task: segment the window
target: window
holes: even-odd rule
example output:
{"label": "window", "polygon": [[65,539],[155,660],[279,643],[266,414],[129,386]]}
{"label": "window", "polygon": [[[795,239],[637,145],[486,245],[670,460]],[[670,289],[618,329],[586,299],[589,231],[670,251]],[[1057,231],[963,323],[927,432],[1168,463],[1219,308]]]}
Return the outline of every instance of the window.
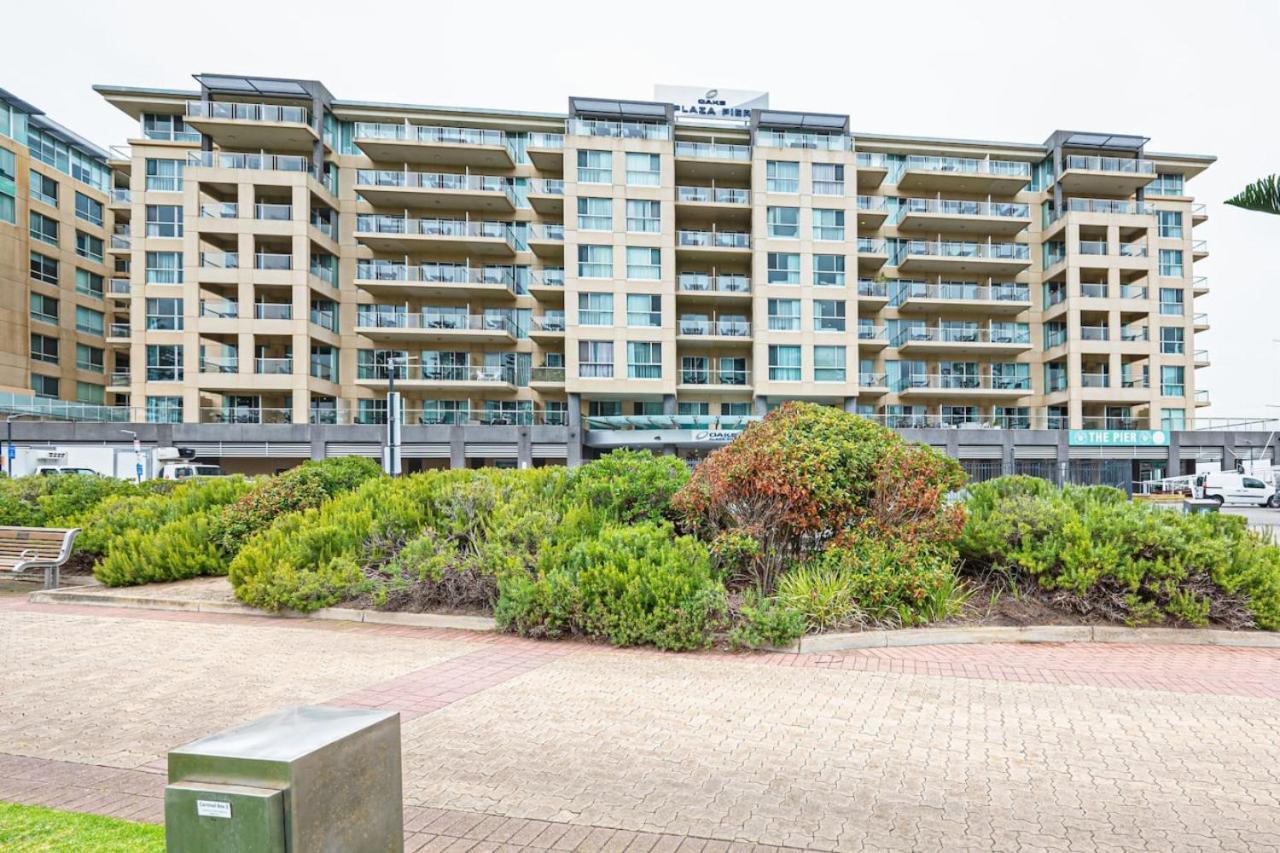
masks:
{"label": "window", "polygon": [[87,334],[104,335],[104,316],[103,312],[82,306],[76,306],[76,330]]}
{"label": "window", "polygon": [[147,159],[145,166],[145,189],[149,191],[161,191],[180,192],[183,187],[183,178],[184,164],[181,160],[158,159]]}
{"label": "window", "polygon": [[628,294],[627,299],[627,325],[631,327],[661,327],[661,297],[657,295],[637,294]]}
{"label": "window", "polygon": [[577,202],[578,216],[578,229],[589,231],[612,231],[612,200],[608,198],[579,198]]}
{"label": "window", "polygon": [[33,373],[31,377],[31,386],[35,396],[49,398],[58,398],[60,393],[60,380],[56,377],[46,376],[39,374]]}
{"label": "window", "polygon": [[579,341],[579,378],[613,378],[613,341]]}
{"label": "window", "polygon": [[840,196],[844,195],[844,168],[843,164],[813,163],[812,168],[812,191],[814,195]]}
{"label": "window", "polygon": [[1164,354],[1182,354],[1185,352],[1184,329],[1179,327],[1160,327],[1160,352]]}
{"label": "window", "polygon": [[142,116],[143,136],[148,139],[170,141],[188,141],[197,142],[201,140],[199,132],[189,129],[183,118],[179,116],[147,113]]}
{"label": "window", "polygon": [[[16,157],[14,153],[0,146],[0,220],[12,224],[16,224]],[[0,118],[3,117],[4,104],[0,104]]]}
{"label": "window", "polygon": [[767,282],[771,284],[800,284],[800,254],[769,252],[767,256]]}
{"label": "window", "polygon": [[1186,423],[1185,410],[1180,408],[1165,408],[1161,410],[1162,414],[1161,419],[1161,429],[1167,432],[1177,430],[1180,431],[1186,429]]}
{"label": "window", "polygon": [[813,256],[814,270],[813,274],[815,286],[842,286],[846,285],[845,268],[845,255],[834,255],[820,254]]}
{"label": "window", "polygon": [[42,174],[34,169],[30,169],[30,194],[33,199],[54,207],[58,207],[58,182],[52,178]]}
{"label": "window", "polygon": [[75,192],[75,215],[79,218],[92,224],[100,226],[103,224],[103,204],[79,192]]}
{"label": "window", "polygon": [[612,160],[612,151],[578,150],[577,155],[578,174],[577,183],[609,184],[612,182],[611,170]]}
{"label": "window", "polygon": [[721,416],[748,416],[750,413],[750,403],[746,402],[727,402],[721,404]]}
{"label": "window", "polygon": [[59,338],[40,334],[32,333],[30,337],[30,360],[46,363],[57,364],[59,357]]}
{"label": "window", "polygon": [[76,386],[76,398],[78,402],[94,405],[105,405],[105,387],[99,384],[77,381]]}
{"label": "window", "polygon": [[1159,288],[1160,302],[1160,314],[1167,316],[1182,316],[1184,312],[1184,295],[1181,289],[1173,288]]}
{"label": "window", "polygon": [[817,240],[840,241],[845,239],[845,211],[837,209],[819,209],[815,208],[812,212],[813,216],[813,239]]}
{"label": "window", "polygon": [[1167,277],[1180,277],[1183,275],[1182,250],[1159,249],[1159,275]]}
{"label": "window", "polygon": [[768,192],[781,193],[799,193],[799,174],[800,164],[797,162],[769,160],[766,165],[766,174],[767,178],[766,187]]}
{"label": "window", "polygon": [[801,350],[800,346],[780,345],[769,345],[768,350],[769,377],[770,381],[801,381]]}
{"label": "window", "polygon": [[627,278],[634,280],[658,280],[661,276],[661,252],[659,248],[636,247],[628,247],[626,251],[627,265]]}
{"label": "window", "polygon": [[612,246],[580,245],[578,249],[578,275],[582,278],[612,278]]}
{"label": "window", "polygon": [[103,259],[103,239],[76,230],[75,234],[76,248],[76,254],[86,259],[101,263]]}
{"label": "window", "polygon": [[76,346],[76,365],[79,369],[96,373],[104,373],[105,369],[104,349],[79,342]]}
{"label": "window", "polygon": [[659,154],[639,153],[626,153],[626,185],[631,186],[660,186],[660,158]]}
{"label": "window", "polygon": [[57,299],[37,293],[30,293],[30,318],[57,326],[59,317],[59,303]]}
{"label": "window", "polygon": [[182,207],[174,205],[146,205],[146,237],[183,237]]}
{"label": "window", "polygon": [[31,238],[57,247],[59,240],[59,225],[58,221],[32,210],[29,214],[30,232]]}
{"label": "window", "polygon": [[1177,173],[1159,173],[1154,181],[1146,187],[1145,193],[1149,195],[1163,195],[1182,196],[1184,192],[1184,175]]}
{"label": "window", "polygon": [[183,318],[183,300],[179,298],[147,298],[146,303],[146,329],[157,331],[182,331],[184,327]]}
{"label": "window", "polygon": [[735,356],[724,356],[719,359],[719,372],[718,379],[720,384],[733,385],[745,385],[747,380],[747,361],[745,357]]}
{"label": "window", "polygon": [[814,346],[814,380],[820,382],[844,382],[846,378],[846,346]]}
{"label": "window", "polygon": [[184,351],[182,345],[146,345],[146,380],[151,381],[182,381],[184,374]]}
{"label": "window", "polygon": [[621,401],[613,400],[590,400],[588,403],[588,417],[616,417],[621,415]]}
{"label": "window", "polygon": [[1160,237],[1169,238],[1182,238],[1183,234],[1182,225],[1182,213],[1178,211],[1162,211],[1157,211],[1158,221],[1158,233]]}
{"label": "window", "polygon": [[1181,366],[1161,366],[1161,392],[1162,396],[1182,397],[1185,393],[1185,368]]}
{"label": "window", "polygon": [[49,284],[57,285],[59,281],[59,264],[57,260],[35,252],[30,253],[30,273],[32,278]]}
{"label": "window", "polygon": [[659,201],[641,200],[626,200],[626,228],[627,232],[646,233],[658,233],[660,229],[660,205]]}
{"label": "window", "polygon": [[660,379],[662,374],[661,361],[661,344],[656,342],[632,342],[627,343],[628,351],[628,377],[636,379]]}
{"label": "window", "polygon": [[179,252],[155,252],[147,251],[146,256],[146,282],[153,284],[178,284],[183,282],[183,254]]}
{"label": "window", "polygon": [[767,300],[768,314],[768,328],[772,331],[800,331],[800,301],[796,299],[771,299]]}
{"label": "window", "polygon": [[820,332],[846,332],[846,302],[839,300],[814,300],[814,330]]}
{"label": "window", "polygon": [[613,326],[613,293],[589,293],[579,293],[579,325],[588,326]]}
{"label": "window", "polygon": [[691,401],[682,401],[677,403],[677,414],[683,416],[693,417],[709,415],[709,403],[704,401],[703,402]]}
{"label": "window", "polygon": [[799,237],[799,208],[793,207],[771,207],[767,207],[767,229],[769,237],[788,239]]}
{"label": "window", "polygon": [[147,396],[146,401],[146,420],[150,423],[182,423],[183,400],[181,396]]}

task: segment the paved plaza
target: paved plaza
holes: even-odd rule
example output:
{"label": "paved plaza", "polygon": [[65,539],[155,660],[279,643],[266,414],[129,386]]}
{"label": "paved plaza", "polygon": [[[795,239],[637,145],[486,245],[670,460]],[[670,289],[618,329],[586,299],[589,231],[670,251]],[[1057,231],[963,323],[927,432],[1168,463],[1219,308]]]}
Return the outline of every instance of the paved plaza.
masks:
{"label": "paved plaza", "polygon": [[1181,646],[1044,645],[889,648],[824,654],[676,655],[440,629],[30,603],[20,596],[0,596],[0,799],[160,822],[164,756],[169,748],[290,704],[319,703],[398,709],[402,712],[407,850],[725,850],[754,846],[841,850],[1280,850],[1280,650]]}

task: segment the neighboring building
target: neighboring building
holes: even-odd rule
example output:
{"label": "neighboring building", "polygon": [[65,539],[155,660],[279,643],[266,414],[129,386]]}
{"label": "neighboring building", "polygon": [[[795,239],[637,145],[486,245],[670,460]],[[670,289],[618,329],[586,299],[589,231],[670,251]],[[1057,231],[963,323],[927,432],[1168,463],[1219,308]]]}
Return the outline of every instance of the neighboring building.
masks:
{"label": "neighboring building", "polygon": [[43,111],[0,88],[0,394],[11,399],[78,402],[92,406],[105,405],[110,360],[106,351],[107,301],[112,274],[108,256],[111,246],[112,220],[110,208],[111,170],[106,164],[108,153],[45,116]]}
{"label": "neighboring building", "polygon": [[132,194],[117,216],[131,229],[129,300],[111,320],[129,326],[106,339],[116,358],[112,395],[155,422],[381,422],[392,364],[412,423],[567,423],[629,425],[603,418],[756,415],[787,399],[821,400],[901,426],[1184,428],[1207,399],[1195,386],[1195,333],[1208,327],[1193,302],[1206,288],[1192,266],[1207,253],[1192,231],[1205,215],[1184,187],[1213,157],[1147,153],[1143,137],[1057,131],[1042,145],[850,134],[847,116],[755,109],[741,127],[675,116],[671,103],[570,98],[568,115],[343,101],[315,81],[200,75],[194,92],[97,86],[102,96],[140,122],[129,159],[115,163],[118,189]]}

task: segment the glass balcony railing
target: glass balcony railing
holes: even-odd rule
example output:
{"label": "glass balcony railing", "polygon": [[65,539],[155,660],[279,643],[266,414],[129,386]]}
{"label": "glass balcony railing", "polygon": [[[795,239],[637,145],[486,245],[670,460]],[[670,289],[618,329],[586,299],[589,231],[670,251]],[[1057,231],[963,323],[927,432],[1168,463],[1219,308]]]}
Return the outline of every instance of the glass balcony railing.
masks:
{"label": "glass balcony railing", "polygon": [[239,269],[239,258],[238,253],[228,252],[200,252],[199,257],[200,267],[210,269]]}
{"label": "glass balcony railing", "polygon": [[1124,342],[1144,342],[1149,340],[1149,329],[1145,326],[1134,328],[1122,328],[1120,334],[1120,340]]}
{"label": "glass balcony railing", "polygon": [[879,196],[858,195],[856,199],[856,203],[857,209],[861,212],[867,212],[880,213],[887,212],[887,207],[886,198]]}
{"label": "glass balcony railing", "polygon": [[131,381],[131,373],[128,371],[114,371],[109,375],[108,385],[112,387],[124,387],[130,385]]}
{"label": "glass balcony railing", "polygon": [[1124,299],[1139,299],[1144,300],[1148,298],[1148,288],[1143,286],[1131,285],[1124,285],[1122,284],[1120,288],[1120,297]]}
{"label": "glass balcony railing", "polygon": [[233,202],[214,202],[212,203],[203,203],[199,205],[198,213],[200,218],[209,219],[233,219],[238,217],[239,213],[238,204]]}
{"label": "glass balcony railing", "polygon": [[529,134],[528,148],[535,149],[540,149],[559,150],[564,148],[564,138],[563,134],[542,132],[534,132]]}
{"label": "glass balcony railing", "polygon": [[881,239],[875,238],[859,237],[857,240],[857,251],[862,254],[888,254],[888,249],[886,241]]}
{"label": "glass balcony railing", "polygon": [[357,329],[380,329],[464,331],[498,332],[515,337],[515,325],[509,317],[492,315],[471,315],[447,312],[425,311],[412,313],[393,311],[362,311],[357,314]]}
{"label": "glass balcony railing", "polygon": [[238,315],[238,302],[234,300],[200,300],[199,305],[200,314],[201,318],[220,319],[236,319]]}
{"label": "glass balcony railing", "polygon": [[1110,385],[1109,374],[1104,372],[1083,372],[1080,377],[1080,381],[1081,387],[1088,388],[1108,388]]}
{"label": "glass balcony railing", "polygon": [[677,140],[675,144],[675,154],[676,158],[733,160],[746,162],[750,160],[751,154],[751,149],[749,145],[725,143],[708,143]]}
{"label": "glass balcony railing", "polygon": [[756,131],[754,142],[758,147],[839,151],[851,150],[851,138],[845,133],[812,133],[761,129]]}
{"label": "glass balcony railing", "polygon": [[734,188],[679,186],[676,189],[676,200],[680,202],[727,204],[736,205],[745,205],[749,203],[749,191],[745,189]]}
{"label": "glass balcony railing", "polygon": [[1110,337],[1109,332],[1109,327],[1105,325],[1082,325],[1080,328],[1080,339],[1083,341],[1108,341]]}
{"label": "glass balcony railing", "polygon": [[410,264],[381,260],[358,260],[357,264],[356,281],[415,282],[430,284],[482,285],[500,285],[514,292],[514,276],[511,268],[501,267],[476,268],[458,264],[435,263]]}
{"label": "glass balcony railing", "polygon": [[567,121],[567,132],[572,135],[585,136],[656,140],[666,140],[671,138],[671,127],[666,123],[626,121],[620,122],[596,119],[574,118]]}
{"label": "glass balcony railing", "polygon": [[678,334],[690,336],[715,336],[750,337],[750,323],[744,319],[683,317],[679,319]]}
{"label": "glass balcony railing", "polygon": [[1081,296],[1087,298],[1107,298],[1109,291],[1109,286],[1106,284],[1092,283],[1082,283],[1080,286]]}
{"label": "glass balcony railing", "polygon": [[690,272],[681,272],[678,276],[678,287],[681,292],[690,293],[716,292],[745,294],[750,292],[750,281],[748,276],[733,274],[717,274]]}
{"label": "glass balcony railing", "polygon": [[239,362],[238,357],[234,356],[226,357],[206,357],[201,358],[199,367],[199,371],[203,373],[230,374],[238,373],[239,367]]}
{"label": "glass balcony railing", "polygon": [[108,294],[115,296],[128,296],[131,292],[131,281],[127,278],[111,278],[108,284]]}
{"label": "glass balcony railing", "polygon": [[529,194],[563,196],[565,185],[563,180],[559,179],[530,179],[528,190]]}
{"label": "glass balcony railing", "polygon": [[1072,170],[1115,173],[1143,175],[1155,175],[1155,165],[1152,161],[1126,158],[1077,155],[1068,155],[1064,161],[1064,170]]}
{"label": "glass balcony railing", "polygon": [[356,234],[404,235],[413,236],[467,238],[486,239],[502,239],[513,245],[510,224],[502,221],[481,221],[450,219],[418,219],[378,214],[358,214],[356,225]]}
{"label": "glass balcony railing", "polygon": [[1025,203],[1003,202],[991,202],[941,199],[908,198],[901,200],[901,209],[904,214],[929,214],[957,216],[1015,218],[1030,218],[1030,206]]}
{"label": "glass balcony railing", "polygon": [[225,119],[238,121],[272,123],[290,123],[307,124],[309,120],[309,111],[304,107],[275,105],[255,103],[219,102],[190,101],[186,103],[185,117],[192,118]]}
{"label": "glass balcony railing", "polygon": [[110,197],[112,204],[119,205],[127,205],[131,204],[132,198],[130,189],[112,188]]}
{"label": "glass balcony railing", "polygon": [[223,407],[204,407],[200,409],[200,423],[241,424],[287,424],[292,422],[292,408],[272,408],[241,406],[227,406]]}
{"label": "glass balcony railing", "polygon": [[553,223],[531,223],[529,226],[529,241],[556,242],[563,242],[565,239],[565,230],[563,224]]}
{"label": "glass balcony railing", "polygon": [[293,359],[288,357],[265,357],[263,358],[255,358],[255,373],[276,375],[285,374],[291,374],[293,371]]}
{"label": "glass balcony railing", "polygon": [[886,281],[879,281],[872,279],[859,279],[857,283],[857,291],[859,297],[870,299],[888,299],[888,285]]}
{"label": "glass balcony railing", "polygon": [[107,333],[105,337],[123,339],[129,339],[131,336],[131,329],[129,323],[112,323],[107,326]]}
{"label": "glass balcony railing", "polygon": [[291,205],[285,204],[255,204],[254,209],[254,218],[258,220],[277,221],[287,221],[292,219],[293,209]]}
{"label": "glass balcony railing", "polygon": [[855,155],[855,161],[857,168],[864,169],[886,169],[888,162],[885,153],[877,152],[858,151]]}
{"label": "glass balcony railing", "polygon": [[1027,328],[997,329],[985,329],[972,325],[958,325],[933,327],[921,326],[903,328],[890,343],[894,348],[913,343],[952,343],[975,344],[979,343],[1002,344],[1030,344],[1030,334]]}
{"label": "glass balcony railing", "polygon": [[1087,198],[1070,198],[1065,200],[1064,207],[1055,211],[1051,219],[1055,220],[1070,212],[1128,215],[1155,215],[1155,208],[1151,203],[1125,200],[1097,199]]}
{"label": "glass balcony railing", "polygon": [[[515,368],[510,367],[494,366],[434,364],[411,364],[398,369],[396,377],[397,381],[460,382],[472,382],[515,385],[517,376]],[[387,368],[383,365],[363,365],[358,367],[357,380],[376,380],[385,382],[387,378]]]}
{"label": "glass balcony railing", "polygon": [[873,387],[887,387],[888,383],[888,378],[887,374],[878,374],[870,372],[862,372],[858,374],[858,383],[860,386]]}
{"label": "glass balcony railing", "polygon": [[1022,376],[976,373],[944,373],[935,374],[920,373],[904,376],[896,382],[894,390],[898,391],[931,389],[960,391],[967,390],[1031,391],[1031,381],[1029,376]]}
{"label": "glass balcony railing", "polygon": [[556,333],[564,332],[566,328],[565,314],[562,312],[550,312],[541,316],[533,316],[531,319],[531,329],[538,331]]}
{"label": "glass balcony railing", "polygon": [[905,158],[905,170],[910,171],[926,171],[930,172],[984,175],[1030,179],[1031,171],[1030,163],[1018,161],[994,160],[987,159],[911,155]]}
{"label": "glass balcony railing", "polygon": [[742,232],[700,231],[688,230],[679,230],[677,234],[677,245],[688,247],[706,247],[736,249],[749,249],[751,234]]}
{"label": "glass balcony railing", "polygon": [[355,141],[366,140],[400,141],[439,144],[485,146],[507,146],[506,133],[499,130],[457,127],[418,125],[403,123],[388,123],[356,122],[353,133]]}
{"label": "glass balcony railing", "polygon": [[897,300],[919,299],[949,301],[985,301],[1019,303],[1030,303],[1031,299],[1029,286],[1011,283],[1005,284],[981,285],[975,282],[941,282],[933,283],[917,281],[904,281],[899,283],[896,295]]}
{"label": "glass balcony railing", "polygon": [[531,273],[531,282],[535,285],[546,287],[561,288],[565,286],[565,272],[563,268],[545,268],[540,270],[536,270]]}
{"label": "glass balcony railing", "polygon": [[356,175],[355,188],[398,188],[452,191],[476,191],[500,193],[507,195],[514,202],[510,180],[499,176],[389,170],[358,169]]}
{"label": "glass balcony railing", "polygon": [[278,271],[291,270],[293,267],[292,261],[293,257],[291,254],[277,253],[256,253],[254,256],[254,268],[258,270],[273,270]]}
{"label": "glass balcony railing", "polygon": [[902,243],[905,255],[916,255],[955,258],[966,258],[996,260],[1030,261],[1030,248],[1026,244],[1010,243],[988,243],[945,241],[928,241],[913,240]]}
{"label": "glass balcony railing", "polygon": [[187,164],[189,168],[208,168],[297,172],[311,172],[310,158],[304,156],[292,155],[250,154],[201,151],[188,153]]}
{"label": "glass balcony railing", "polygon": [[695,367],[681,369],[679,383],[685,385],[705,385],[714,384],[738,386],[745,386],[748,381],[748,375],[746,370],[739,370],[729,369],[715,370]]}
{"label": "glass balcony railing", "polygon": [[564,383],[566,376],[566,371],[564,367],[537,366],[530,369],[530,381],[542,383]]}
{"label": "glass balcony railing", "polygon": [[254,306],[254,318],[261,320],[290,320],[293,316],[293,307],[291,303],[256,302]]}

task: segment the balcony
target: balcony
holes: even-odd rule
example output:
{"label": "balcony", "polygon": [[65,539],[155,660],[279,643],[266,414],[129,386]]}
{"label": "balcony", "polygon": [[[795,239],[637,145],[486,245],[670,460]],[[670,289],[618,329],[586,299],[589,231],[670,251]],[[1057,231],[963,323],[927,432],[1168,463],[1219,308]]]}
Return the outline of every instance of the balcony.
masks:
{"label": "balcony", "polygon": [[888,346],[887,327],[868,325],[860,323],[857,329],[858,348],[874,351],[883,349]]}
{"label": "balcony", "polygon": [[510,214],[516,209],[515,198],[510,181],[503,177],[466,174],[386,170],[360,169],[356,171],[355,190],[373,205],[397,208],[466,210]]}
{"label": "balcony", "polygon": [[532,163],[541,171],[561,172],[563,168],[564,135],[560,133],[534,132],[529,135],[526,151]]}
{"label": "balcony", "polygon": [[758,129],[755,134],[755,146],[767,148],[836,151],[848,151],[851,147],[851,138],[846,133],[820,133]]}
{"label": "balcony", "polygon": [[[202,356],[199,363],[199,374],[219,376],[236,376],[239,372],[239,360],[237,356],[233,355],[228,357],[214,357]],[[203,384],[207,387],[209,382],[217,380],[205,375]]]}
{"label": "balcony", "polygon": [[560,179],[529,179],[527,198],[531,207],[540,214],[547,215],[562,216],[564,207],[564,181]]}
{"label": "balcony", "polygon": [[1208,276],[1194,276],[1192,282],[1193,296],[1200,296],[1209,293]]}
{"label": "balcony", "polygon": [[886,155],[879,152],[857,151],[855,155],[855,159],[857,174],[857,187],[862,188],[875,188],[882,184],[888,173],[888,161]]}
{"label": "balcony", "polygon": [[675,203],[678,211],[682,208],[688,211],[700,211],[711,214],[719,213],[733,215],[742,215],[747,213],[750,200],[750,193],[747,189],[706,186],[693,186],[684,185],[676,187]]}
{"label": "balcony", "polygon": [[1024,203],[910,198],[902,200],[901,215],[898,227],[902,230],[926,230],[934,232],[975,233],[1011,236],[1025,230],[1031,223],[1030,206]]}
{"label": "balcony", "polygon": [[562,262],[564,257],[565,239],[565,230],[563,224],[553,223],[531,223],[528,228],[528,248],[541,258]]}
{"label": "balcony", "polygon": [[392,341],[439,342],[515,343],[515,328],[511,320],[504,316],[459,314],[425,310],[415,314],[393,311],[362,311],[357,314],[356,330],[370,339]]}
{"label": "balcony", "polygon": [[291,303],[265,302],[254,302],[254,318],[258,320],[291,320],[293,316],[293,307]]}
{"label": "balcony", "polygon": [[252,150],[311,151],[320,138],[309,122],[309,111],[304,107],[253,103],[188,101],[184,117],[188,126],[204,134],[221,148]]}
{"label": "balcony", "polygon": [[118,393],[129,391],[131,382],[131,373],[128,371],[114,371],[108,375],[107,388]]}
{"label": "balcony", "polygon": [[898,381],[894,389],[902,398],[925,397],[1016,398],[1032,394],[1031,378],[987,374],[942,373],[938,374],[916,374],[907,376]]}
{"label": "balcony", "polygon": [[514,167],[515,161],[505,133],[499,130],[459,127],[417,125],[406,123],[384,123],[356,122],[354,129],[354,143],[374,161],[440,164],[507,169]]}
{"label": "balcony", "polygon": [[1016,314],[1031,307],[1030,289],[1026,284],[1000,284],[982,285],[972,282],[936,282],[903,281],[898,283],[894,298],[900,311],[943,311]]}
{"label": "balcony", "polygon": [[221,320],[236,320],[239,315],[238,301],[225,299],[219,300],[209,300],[201,299],[199,303],[199,315],[202,319]]}
{"label": "balcony", "polygon": [[513,256],[516,248],[509,223],[499,221],[477,221],[457,219],[419,219],[376,214],[358,214],[356,226],[356,237],[363,243],[376,251],[391,251],[403,253],[436,251],[467,255]]}
{"label": "balcony", "polygon": [[719,303],[736,300],[749,301],[751,297],[750,279],[747,275],[686,272],[678,273],[677,282],[677,296],[688,302],[715,302]]}
{"label": "balcony", "polygon": [[677,391],[728,393],[747,391],[751,386],[747,370],[719,369],[694,367],[692,368],[682,368],[679,373]]}
{"label": "balcony", "polygon": [[131,281],[127,278],[111,278],[108,283],[107,292],[110,297],[114,299],[125,300],[129,298],[131,294]]}
{"label": "balcony", "polygon": [[109,323],[106,329],[105,341],[109,344],[128,344],[131,337],[131,326],[127,323]]}
{"label": "balcony", "polygon": [[1191,206],[1191,217],[1193,225],[1202,223],[1208,219],[1207,205],[1203,203],[1196,203]]}
{"label": "balcony", "polygon": [[887,304],[889,299],[889,280],[880,280],[868,278],[860,278],[857,282],[857,292],[860,305],[864,304],[870,308],[877,309]]}
{"label": "balcony", "polygon": [[678,255],[713,263],[728,258],[750,259],[751,253],[751,234],[746,232],[726,231],[678,230],[676,236],[676,248]]}
{"label": "balcony", "polygon": [[128,209],[132,202],[131,190],[116,187],[111,190],[109,203],[112,208],[117,208]]}
{"label": "balcony", "polygon": [[204,407],[200,409],[200,423],[235,424],[292,424],[292,410],[288,408],[266,408],[258,406],[226,406],[222,407]]}
{"label": "balcony", "polygon": [[880,196],[860,195],[856,197],[857,221],[860,227],[872,230],[880,228],[889,216],[889,210],[885,198]]}
{"label": "balcony", "polygon": [[552,390],[564,387],[566,379],[566,369],[562,367],[539,366],[530,369],[530,387],[536,390]]}
{"label": "balcony", "polygon": [[[396,387],[406,390],[427,390],[439,392],[475,390],[475,391],[512,392],[516,390],[516,376],[513,367],[428,364],[412,364],[397,370]],[[356,381],[358,385],[385,389],[388,381],[385,367],[362,367],[358,371]]]}
{"label": "balcony", "polygon": [[1062,172],[1059,178],[1059,183],[1064,191],[1073,194],[1095,194],[1129,196],[1155,179],[1155,166],[1153,162],[1141,159],[1077,155],[1069,155],[1064,158]]}
{"label": "balcony", "polygon": [[888,375],[869,372],[858,373],[859,396],[879,396],[888,393]]}
{"label": "balcony", "polygon": [[749,180],[751,172],[751,146],[743,144],[677,140],[674,145],[676,173],[678,178],[690,177],[702,179],[732,179],[740,181]]}
{"label": "balcony", "polygon": [[1196,408],[1211,406],[1211,402],[1208,390],[1197,390],[1194,394],[1194,404]]}
{"label": "balcony", "polygon": [[128,232],[111,234],[108,244],[108,252],[112,254],[127,254],[131,252],[131,237]]}
{"label": "balcony", "polygon": [[1193,259],[1198,260],[1202,260],[1208,257],[1209,252],[1206,240],[1199,241],[1194,241],[1191,246],[1191,251]]}
{"label": "balcony", "polygon": [[897,185],[900,190],[925,190],[933,192],[954,192],[1009,195],[1022,190],[1030,182],[1031,168],[1029,163],[1018,161],[912,155],[907,157]]}
{"label": "balcony", "polygon": [[529,337],[540,342],[551,342],[563,340],[566,327],[564,311],[548,312],[541,316],[532,316],[530,324]]}
{"label": "balcony", "polygon": [[513,271],[507,267],[491,267],[479,268],[461,264],[427,263],[415,264],[382,260],[358,260],[354,283],[361,289],[373,294],[401,299],[411,296],[497,298],[507,299],[516,296]]}
{"label": "balcony", "polygon": [[1207,313],[1197,313],[1193,315],[1193,327],[1196,332],[1200,332],[1207,331],[1210,327],[1210,325]]}
{"label": "balcony", "polygon": [[1063,208],[1052,212],[1052,221],[1055,222],[1069,213],[1099,214],[1109,216],[1136,216],[1149,217],[1155,215],[1156,208],[1151,203],[1125,200],[1082,198],[1069,198],[1064,201]]}
{"label": "balcony", "polygon": [[924,354],[1014,354],[1031,350],[1031,341],[1029,331],[1022,329],[996,331],[960,325],[928,327],[909,327],[902,330],[890,344],[898,349],[904,355],[917,353]]}
{"label": "balcony", "polygon": [[746,319],[730,318],[681,317],[678,322],[677,333],[677,341],[695,342],[701,345],[748,346],[751,342],[751,325]]}
{"label": "balcony", "polygon": [[886,241],[878,238],[859,237],[856,242],[859,268],[877,270],[883,267],[889,260],[889,248]]}
{"label": "balcony", "polygon": [[538,299],[556,302],[563,302],[564,297],[565,275],[563,267],[550,267],[533,271],[530,275],[529,294]]}
{"label": "balcony", "polygon": [[298,155],[280,155],[235,153],[201,151],[187,153],[187,169],[202,168],[236,170],[294,172],[312,173],[310,157]]}
{"label": "balcony", "polygon": [[289,357],[276,357],[272,358],[254,358],[254,373],[260,375],[288,375],[293,373],[293,359]]}
{"label": "balcony", "polygon": [[1028,245],[1015,243],[991,243],[911,240],[899,244],[902,252],[898,267],[904,272],[975,273],[982,275],[1013,275],[1030,267],[1030,254]]}

